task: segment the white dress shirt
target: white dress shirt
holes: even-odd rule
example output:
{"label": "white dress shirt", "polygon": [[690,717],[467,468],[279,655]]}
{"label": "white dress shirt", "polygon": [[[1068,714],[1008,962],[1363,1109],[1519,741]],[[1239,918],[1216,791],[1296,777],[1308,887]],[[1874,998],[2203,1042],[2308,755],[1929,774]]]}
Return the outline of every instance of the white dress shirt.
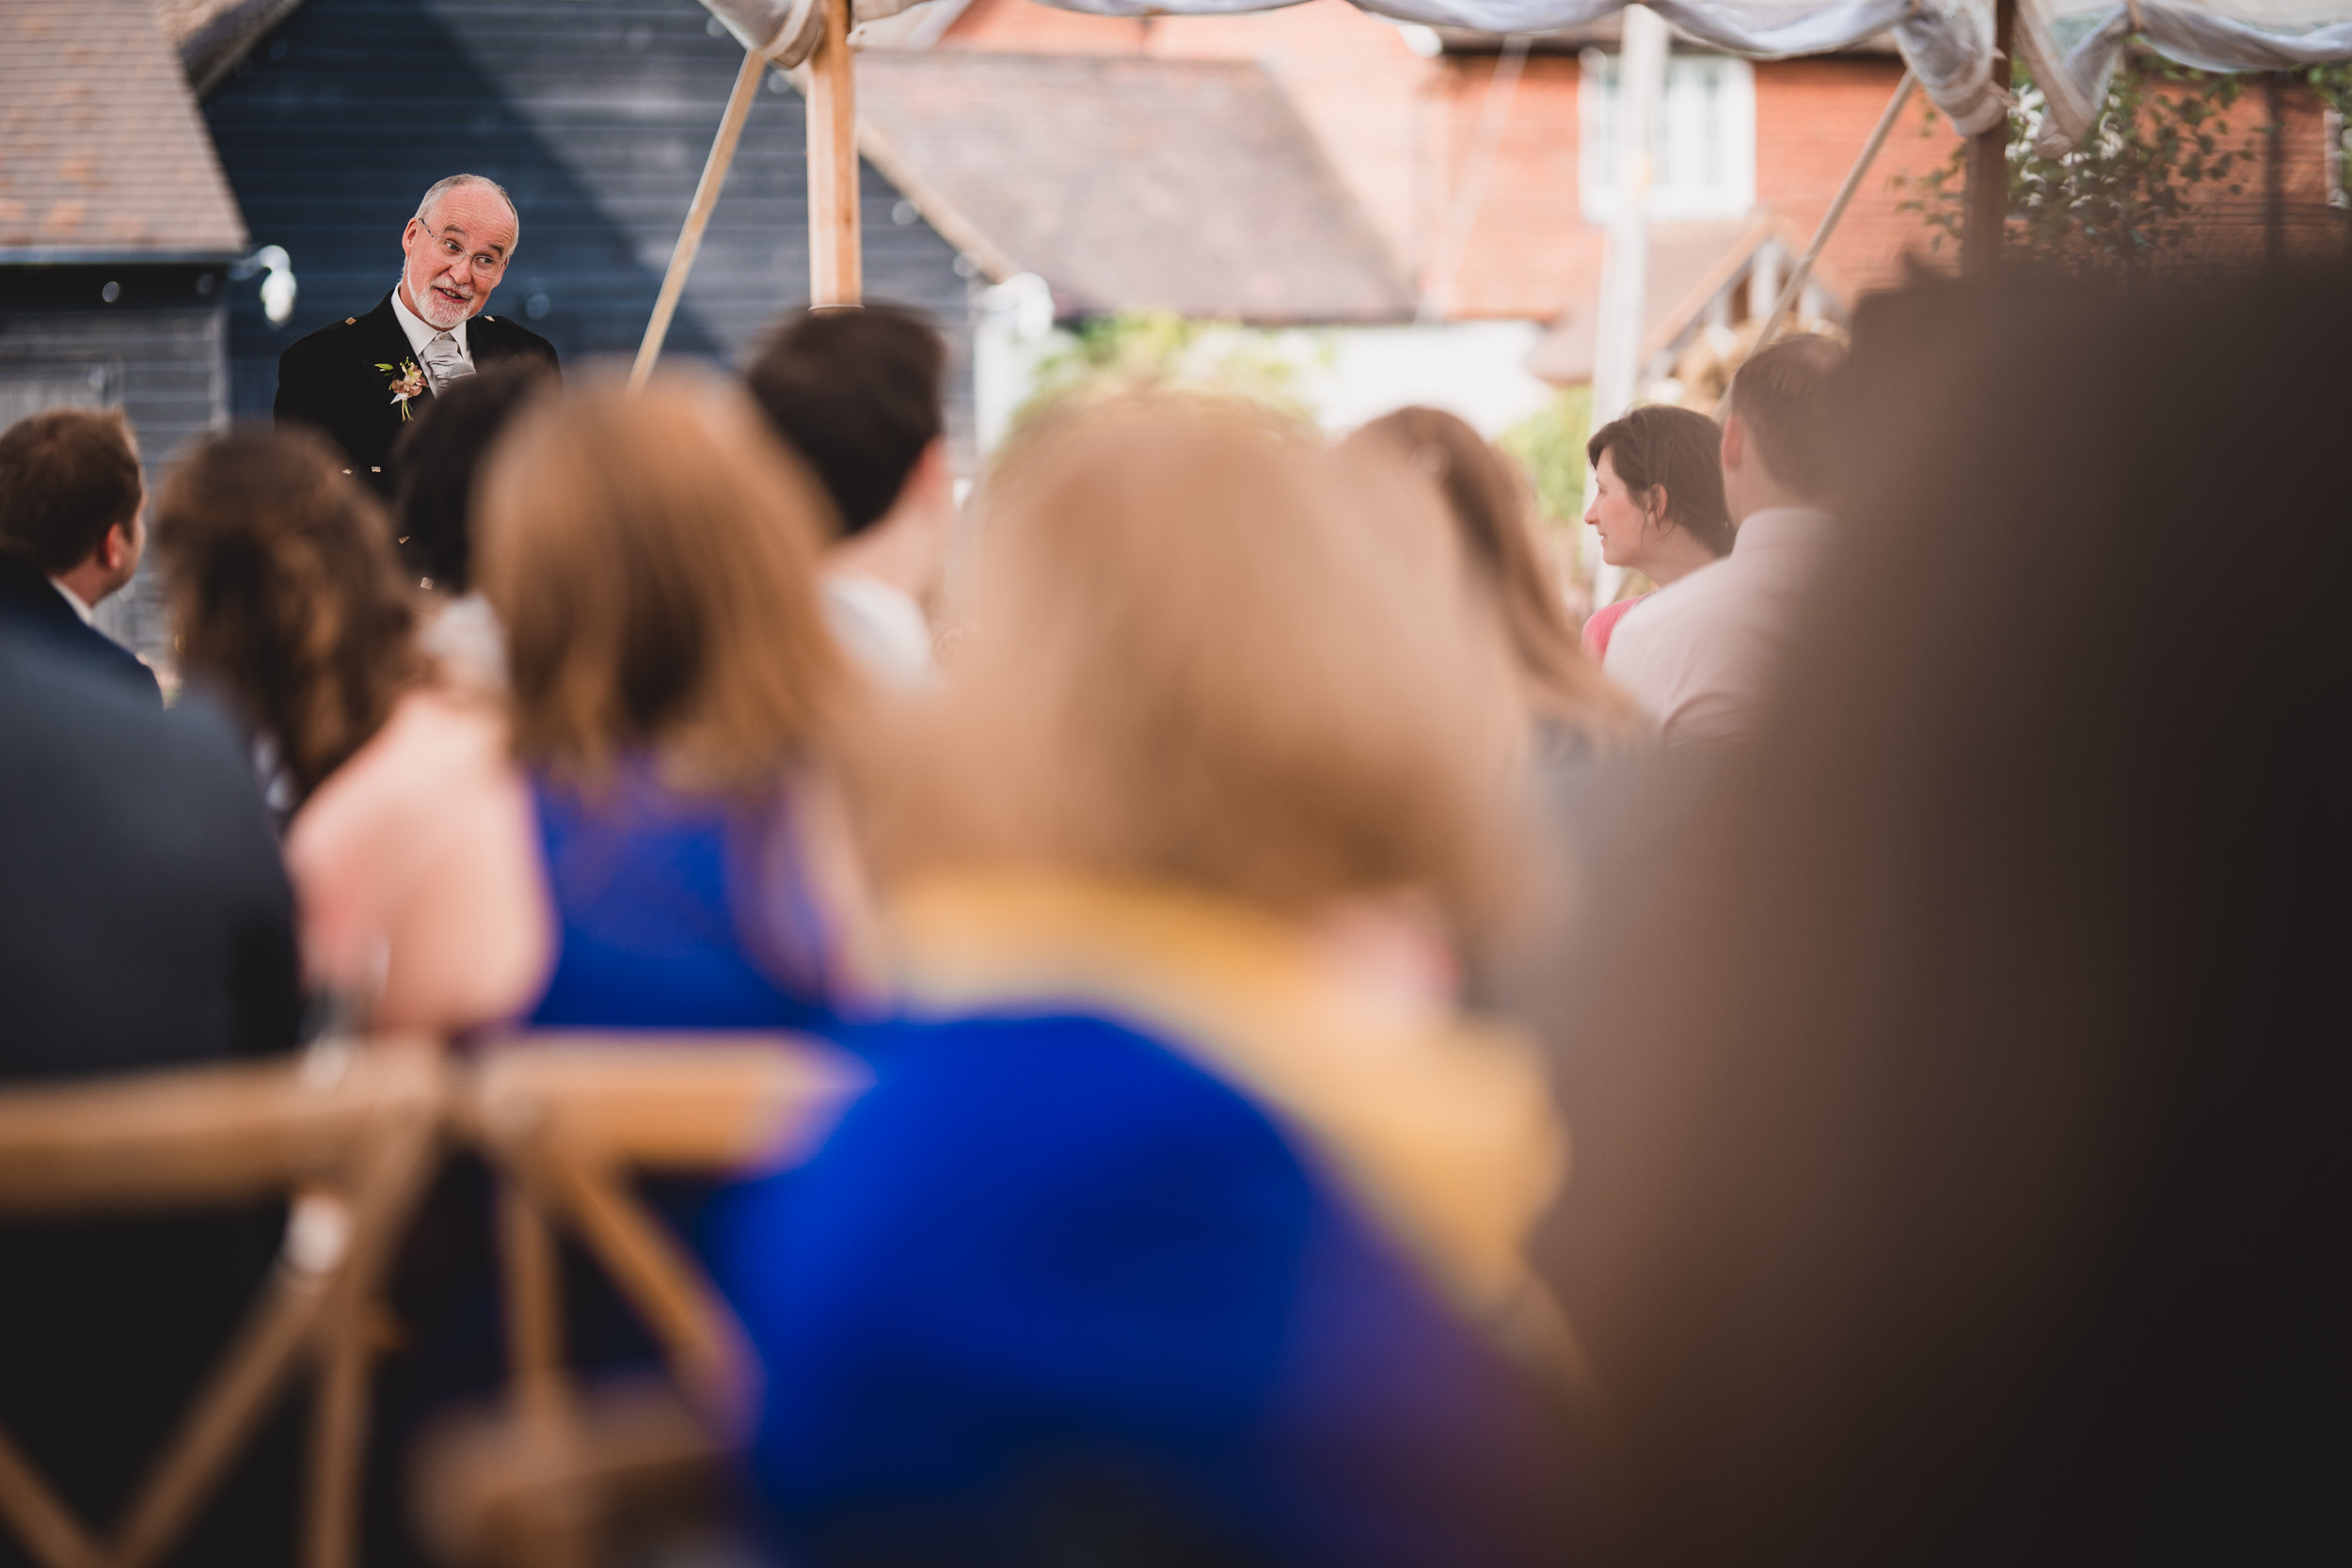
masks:
{"label": "white dress shirt", "polygon": [[87,604],[72,590],[56,578],[51,578],[52,585],[70,606],[85,626],[94,626],[94,607]]}
{"label": "white dress shirt", "polygon": [[436,394],[444,388],[425,358],[425,346],[440,336],[452,339],[469,373],[476,370],[468,342],[468,321],[462,321],[447,333],[426,322],[408,307],[397,286],[390,296],[396,317]]}
{"label": "white dress shirt", "polygon": [[1836,521],[1825,512],[1787,507],[1757,512],[1739,525],[1732,552],[1640,601],[1617,622],[1603,666],[1656,721],[1666,744],[1736,739],[1754,734],[1757,713],[1785,647],[1795,632],[1803,599],[1834,544]]}
{"label": "white dress shirt", "polygon": [[933,673],[930,627],[919,603],[901,590],[858,570],[834,569],[824,573],[821,580],[825,616],[835,638],[866,671],[893,689],[907,689],[927,685]]}

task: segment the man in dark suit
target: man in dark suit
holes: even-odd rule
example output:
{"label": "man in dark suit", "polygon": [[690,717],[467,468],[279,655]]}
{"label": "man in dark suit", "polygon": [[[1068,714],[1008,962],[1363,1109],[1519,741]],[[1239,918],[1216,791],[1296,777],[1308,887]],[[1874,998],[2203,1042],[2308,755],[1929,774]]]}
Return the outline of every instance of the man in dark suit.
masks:
{"label": "man in dark suit", "polygon": [[108,675],[150,704],[161,705],[156,677],[140,659],[92,624],[96,606],[133,579],[144,546],[144,487],[136,447],[128,424],[116,411],[56,409],[25,418],[0,434],[0,626],[11,626]]}
{"label": "man in dark suit", "polygon": [[[242,744],[225,720],[198,700],[166,711],[40,634],[0,623],[0,1092],[34,1084],[286,1053],[294,1046],[300,1019],[294,900]],[[265,1207],[160,1216],[106,1216],[0,1222],[0,1425],[86,1521],[112,1522],[242,1319],[285,1227],[282,1212]],[[231,1563],[257,1568],[291,1563],[300,1431],[278,1419],[252,1456],[241,1461],[173,1563]],[[0,1528],[0,1566],[24,1561],[8,1529]]]}
{"label": "man in dark suit", "polygon": [[517,324],[482,313],[503,275],[518,238],[519,215],[503,188],[483,176],[460,173],[432,185],[403,233],[404,268],[398,284],[374,309],[309,334],[282,355],[274,413],[280,423],[305,422],[326,433],[343,451],[353,474],[389,500],[396,491],[391,451],[398,436],[439,390],[487,365],[528,356],[558,364],[550,343]]}

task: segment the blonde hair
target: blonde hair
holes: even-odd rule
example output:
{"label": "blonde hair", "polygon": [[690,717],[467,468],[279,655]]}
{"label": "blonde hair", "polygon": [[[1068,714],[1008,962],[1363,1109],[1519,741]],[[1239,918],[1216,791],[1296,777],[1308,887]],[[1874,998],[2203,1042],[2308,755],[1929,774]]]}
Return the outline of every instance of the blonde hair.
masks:
{"label": "blonde hair", "polygon": [[822,736],[846,674],[821,619],[815,586],[819,540],[832,532],[825,502],[800,462],[781,447],[738,393],[719,383],[667,377],[632,397],[614,382],[548,399],[525,410],[488,463],[476,509],[481,585],[508,634],[515,749],[519,759],[582,785],[600,783],[621,752],[646,749],[658,754],[668,782],[682,788],[757,793]]}
{"label": "blonde hair", "polygon": [[1629,698],[1585,655],[1536,532],[1530,485],[1516,466],[1455,415],[1415,405],[1397,410],[1363,426],[1349,439],[1345,451],[1386,452],[1436,488],[1455,528],[1486,603],[1509,644],[1532,713],[1581,728],[1596,742],[1622,741],[1638,732],[1637,710]]}
{"label": "blonde hair", "polygon": [[1293,913],[1358,893],[1425,889],[1464,913],[1480,911],[1498,881],[1494,824],[1513,721],[1499,653],[1469,622],[1444,523],[1412,485],[1364,483],[1305,434],[1260,408],[1175,394],[1132,393],[1044,416],[1007,453],[980,495],[974,632],[920,736],[922,754],[869,795],[879,860],[886,876],[954,862],[1024,862],[1181,880]]}

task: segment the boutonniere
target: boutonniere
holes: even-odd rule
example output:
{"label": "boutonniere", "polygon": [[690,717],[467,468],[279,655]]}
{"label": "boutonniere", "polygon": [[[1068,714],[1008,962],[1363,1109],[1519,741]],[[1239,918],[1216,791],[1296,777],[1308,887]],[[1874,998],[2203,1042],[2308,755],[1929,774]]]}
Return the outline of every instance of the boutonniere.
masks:
{"label": "boutonniere", "polygon": [[387,385],[393,403],[399,405],[402,421],[408,421],[412,417],[408,400],[428,390],[426,381],[421,370],[413,360],[403,360],[397,365],[378,362],[374,368],[380,372],[395,373],[395,378]]}

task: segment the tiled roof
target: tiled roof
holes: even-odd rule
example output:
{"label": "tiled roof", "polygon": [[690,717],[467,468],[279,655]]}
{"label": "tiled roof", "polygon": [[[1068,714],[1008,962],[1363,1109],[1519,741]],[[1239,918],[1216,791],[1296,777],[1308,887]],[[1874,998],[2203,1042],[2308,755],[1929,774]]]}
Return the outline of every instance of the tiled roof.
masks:
{"label": "tiled roof", "polygon": [[178,53],[189,81],[199,97],[207,93],[264,34],[298,8],[303,0],[150,0],[167,43]]}
{"label": "tiled roof", "polygon": [[905,55],[868,52],[859,58],[859,106],[867,154],[936,226],[991,272],[1027,270],[1044,277],[1065,316],[1139,307],[1259,323],[1339,323],[1407,319],[1414,303],[1376,234],[1273,77],[1254,63],[1125,57],[1040,56],[957,52]]}
{"label": "tiled roof", "polygon": [[0,259],[230,256],[246,248],[246,232],[176,54],[166,43],[149,0],[8,0],[0,7]]}

